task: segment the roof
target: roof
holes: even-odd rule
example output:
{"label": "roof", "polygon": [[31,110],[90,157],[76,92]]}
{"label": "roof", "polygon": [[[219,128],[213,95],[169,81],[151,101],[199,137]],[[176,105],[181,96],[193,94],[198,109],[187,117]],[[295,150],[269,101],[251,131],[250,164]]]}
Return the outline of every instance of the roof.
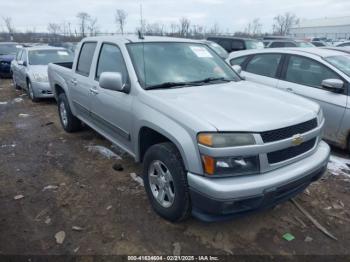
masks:
{"label": "roof", "polygon": [[207,40],[210,40],[210,38],[215,39],[230,39],[245,40],[254,40],[258,41],[256,39],[250,38],[239,37],[229,36],[218,36],[212,35],[214,36],[209,36],[208,35]]}
{"label": "roof", "polygon": [[301,28],[320,27],[326,27],[341,26],[345,26],[349,25],[350,27],[350,16],[345,16],[343,17],[329,17],[314,19],[304,19],[300,21],[298,25],[292,27],[292,29],[297,28]]}
{"label": "roof", "polygon": [[42,45],[44,46],[35,46],[25,47],[23,48],[29,51],[42,50],[65,50],[65,48],[64,47],[60,47],[46,46]]}
{"label": "roof", "polygon": [[138,36],[134,35],[128,35],[124,36],[105,36],[89,37],[82,39],[85,41],[101,41],[120,42],[130,42],[134,43],[141,42],[196,42],[198,43],[199,41],[189,39],[181,38],[170,37],[152,36],[143,36],[144,39],[140,39]]}
{"label": "roof", "polygon": [[0,45],[10,45],[8,44],[17,45],[19,44],[16,42],[0,42]]}
{"label": "roof", "polygon": [[328,49],[324,48],[311,47],[309,48],[274,48],[256,49],[252,49],[241,51],[231,53],[229,59],[231,59],[235,57],[239,57],[245,55],[257,54],[264,53],[287,53],[305,55],[305,54],[317,56],[322,58],[331,56],[344,55],[344,52],[335,50]]}

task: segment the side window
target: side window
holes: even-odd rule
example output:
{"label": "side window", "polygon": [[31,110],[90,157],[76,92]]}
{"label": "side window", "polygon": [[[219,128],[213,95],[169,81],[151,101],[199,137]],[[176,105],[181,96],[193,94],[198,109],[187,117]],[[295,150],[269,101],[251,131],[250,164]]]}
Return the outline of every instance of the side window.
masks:
{"label": "side window", "polygon": [[285,42],[272,42],[270,46],[268,47],[272,48],[285,47]]}
{"label": "side window", "polygon": [[275,77],[276,75],[277,70],[282,56],[279,54],[262,54],[258,55],[255,55],[249,62],[246,67],[245,71],[256,74],[269,77]]}
{"label": "side window", "polygon": [[228,52],[232,52],[231,41],[232,40],[226,39],[221,39],[218,43]]}
{"label": "side window", "polygon": [[246,60],[247,56],[242,56],[244,57],[240,57],[232,59],[230,61],[231,66],[235,65],[239,65],[241,66],[244,62]]}
{"label": "side window", "polygon": [[26,60],[26,52],[27,51],[23,50],[21,55],[21,59],[20,60],[24,62],[26,62],[27,58]]}
{"label": "side window", "polygon": [[243,41],[239,40],[232,40],[232,50],[237,50],[235,51],[239,50],[243,50],[244,49],[244,45]]}
{"label": "side window", "polygon": [[16,57],[16,61],[20,61],[21,59],[22,54],[23,50],[19,50],[17,53]]}
{"label": "side window", "polygon": [[96,75],[96,79],[98,80],[102,72],[120,72],[122,75],[122,80],[125,85],[128,80],[128,75],[126,66],[123,57],[121,50],[116,46],[111,44],[103,44],[100,53],[97,66]]}
{"label": "side window", "polygon": [[285,47],[295,47],[298,46],[294,43],[290,42],[285,42]]}
{"label": "side window", "polygon": [[88,76],[89,76],[91,66],[94,53],[97,43],[85,42],[87,43],[84,43],[81,49],[77,66],[76,71],[77,72],[83,75]]}
{"label": "side window", "polygon": [[338,75],[328,68],[320,63],[310,59],[298,56],[291,56],[289,60],[285,78],[286,81],[293,82],[298,84],[322,88],[321,84],[323,80],[328,79],[339,79]]}

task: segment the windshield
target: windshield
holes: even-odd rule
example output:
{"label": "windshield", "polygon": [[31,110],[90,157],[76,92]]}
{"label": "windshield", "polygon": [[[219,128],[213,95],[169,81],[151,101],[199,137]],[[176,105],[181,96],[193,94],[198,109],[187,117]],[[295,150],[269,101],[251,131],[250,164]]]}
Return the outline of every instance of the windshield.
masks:
{"label": "windshield", "polygon": [[349,55],[345,55],[343,56],[333,56],[324,58],[325,60],[341,71],[347,75],[350,76],[350,57]]}
{"label": "windshield", "polygon": [[263,49],[264,47],[264,43],[262,41],[252,40],[247,40],[245,41],[246,43],[246,48],[249,49]]}
{"label": "windshield", "polygon": [[308,42],[296,42],[297,46],[300,47],[314,47],[316,46]]}
{"label": "windshield", "polygon": [[228,58],[228,54],[229,55],[227,51],[222,47],[218,44],[214,42],[209,41],[205,42],[208,44],[210,48],[211,48],[221,57],[225,59]]}
{"label": "windshield", "polygon": [[71,62],[73,61],[73,56],[69,51],[62,49],[60,50],[33,50],[28,53],[29,64],[34,65],[46,65],[50,63]]}
{"label": "windshield", "polygon": [[162,42],[154,42],[150,43],[129,43],[127,47],[140,82],[141,86],[146,89],[150,89],[153,87],[160,86],[171,83],[180,83],[184,84],[192,82],[197,82],[196,85],[213,83],[219,81],[238,81],[240,78],[227,63],[212,50],[204,44],[194,43]]}
{"label": "windshield", "polygon": [[16,54],[17,50],[17,45],[15,44],[0,44],[0,55]]}

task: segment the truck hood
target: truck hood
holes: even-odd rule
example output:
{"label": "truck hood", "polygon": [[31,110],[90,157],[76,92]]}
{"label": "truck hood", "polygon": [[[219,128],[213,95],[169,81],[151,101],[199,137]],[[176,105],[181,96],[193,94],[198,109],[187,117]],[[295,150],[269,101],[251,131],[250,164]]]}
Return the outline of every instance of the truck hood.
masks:
{"label": "truck hood", "polygon": [[[157,105],[162,104],[158,110],[171,116],[172,112],[182,111],[182,117],[191,114],[191,117],[202,121],[206,121],[219,131],[238,131],[259,132],[276,129],[304,122],[316,117],[320,107],[315,103],[296,95],[267,86],[247,81],[240,81],[221,84],[210,85],[161,90],[151,90],[145,92],[152,92],[152,96],[158,100]],[[163,110],[168,106],[170,110]]]}

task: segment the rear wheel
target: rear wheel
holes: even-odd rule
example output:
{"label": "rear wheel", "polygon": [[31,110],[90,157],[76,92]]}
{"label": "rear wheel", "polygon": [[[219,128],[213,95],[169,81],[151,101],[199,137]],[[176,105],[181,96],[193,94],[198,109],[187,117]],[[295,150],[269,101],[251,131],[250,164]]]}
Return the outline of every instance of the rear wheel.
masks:
{"label": "rear wheel", "polygon": [[149,148],[145,155],[144,160],[143,178],[144,180],[145,189],[152,206],[156,213],[168,220],[175,222],[184,220],[190,216],[191,212],[191,206],[186,173],[181,156],[174,144],[167,142],[166,143],[156,144]]}
{"label": "rear wheel", "polygon": [[81,129],[81,121],[72,114],[66,95],[63,93],[61,93],[58,98],[58,111],[60,119],[62,126],[66,132],[73,132],[77,131]]}

